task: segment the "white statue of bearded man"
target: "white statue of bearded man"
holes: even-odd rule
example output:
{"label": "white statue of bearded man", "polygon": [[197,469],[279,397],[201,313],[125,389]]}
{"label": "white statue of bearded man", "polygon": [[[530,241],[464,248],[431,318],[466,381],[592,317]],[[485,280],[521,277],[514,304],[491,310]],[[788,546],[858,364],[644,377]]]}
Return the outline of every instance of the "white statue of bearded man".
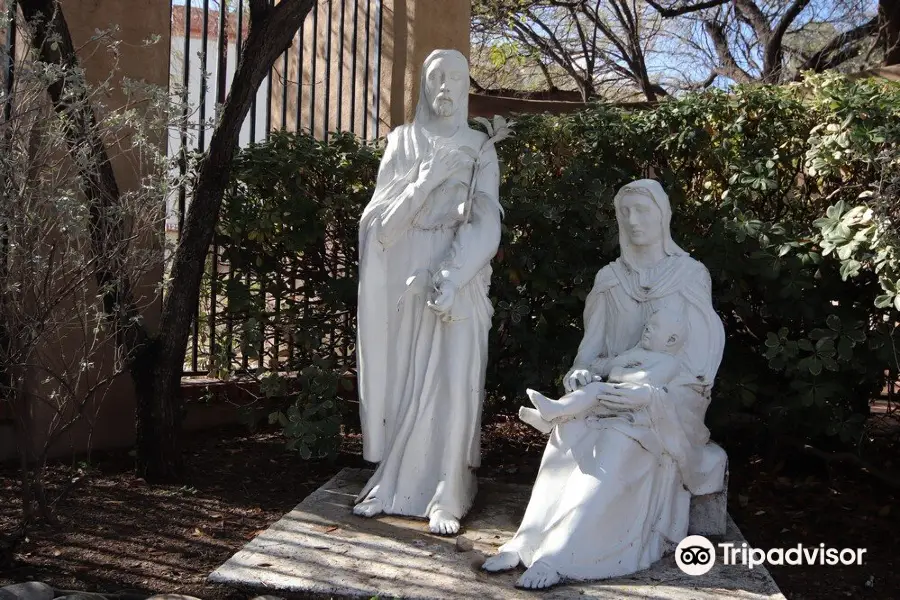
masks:
{"label": "white statue of bearded man", "polygon": [[357,346],[360,405],[365,460],[381,464],[358,497],[355,514],[370,517],[382,513],[428,518],[432,533],[455,534],[474,499],[478,483],[474,472],[480,461],[480,427],[489,332],[493,310],[488,294],[492,260],[500,241],[499,171],[496,154],[486,135],[467,126],[469,73],[466,58],[455,50],[435,50],[424,62],[419,101],[414,121],[390,132],[373,196],[360,221],[360,273]]}

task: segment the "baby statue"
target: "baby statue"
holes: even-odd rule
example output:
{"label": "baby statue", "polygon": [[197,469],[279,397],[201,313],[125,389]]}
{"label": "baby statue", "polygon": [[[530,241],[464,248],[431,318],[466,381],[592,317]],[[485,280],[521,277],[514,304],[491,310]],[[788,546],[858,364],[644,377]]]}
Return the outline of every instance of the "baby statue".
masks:
{"label": "baby statue", "polygon": [[613,416],[629,407],[598,397],[618,388],[646,385],[661,387],[670,382],[679,372],[679,359],[675,356],[684,344],[685,324],[680,311],[668,308],[664,308],[654,312],[645,324],[639,344],[633,348],[612,359],[602,359],[593,365],[594,380],[583,388],[571,392],[555,401],[529,388],[526,392],[535,408],[520,407],[519,414],[520,419],[547,434],[557,424],[586,415]]}

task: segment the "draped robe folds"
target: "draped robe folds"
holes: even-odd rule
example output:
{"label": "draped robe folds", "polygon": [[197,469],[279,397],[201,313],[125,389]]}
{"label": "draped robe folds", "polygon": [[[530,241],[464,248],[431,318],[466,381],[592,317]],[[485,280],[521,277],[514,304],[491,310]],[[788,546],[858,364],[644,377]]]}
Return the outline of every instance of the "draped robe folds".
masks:
{"label": "draped robe folds", "polygon": [[527,568],[539,560],[557,571],[563,578],[578,580],[600,579],[629,574],[648,567],[687,535],[690,496],[720,491],[723,483],[726,458],[723,450],[709,441],[709,432],[704,423],[710,389],[722,355],[725,331],[711,304],[710,277],[705,267],[682,252],[664,257],[655,267],[637,271],[621,258],[599,271],[585,307],[585,333],[574,366],[586,369],[636,346],[649,315],[670,302],[683,309],[688,324],[684,345],[678,355],[682,368],[675,380],[663,387],[644,386],[650,403],[615,417],[590,416],[559,424],[553,428],[523,521],[514,538],[499,549],[517,553]]}
{"label": "draped robe folds", "polygon": [[[478,485],[473,471],[480,463],[480,427],[489,330],[493,309],[488,297],[492,260],[500,239],[499,170],[493,146],[482,154],[470,210],[464,207],[473,167],[463,167],[426,196],[415,184],[421,163],[444,143],[479,150],[487,136],[463,125],[451,138],[431,138],[420,126],[410,123],[391,132],[373,196],[360,221],[360,273],[357,347],[359,388],[365,460],[381,463],[357,500],[379,499],[386,513],[426,517],[439,508],[461,519],[471,505]],[[424,292],[408,289],[408,278],[425,270],[430,274],[444,269],[457,288],[448,323],[426,306],[431,278]]]}

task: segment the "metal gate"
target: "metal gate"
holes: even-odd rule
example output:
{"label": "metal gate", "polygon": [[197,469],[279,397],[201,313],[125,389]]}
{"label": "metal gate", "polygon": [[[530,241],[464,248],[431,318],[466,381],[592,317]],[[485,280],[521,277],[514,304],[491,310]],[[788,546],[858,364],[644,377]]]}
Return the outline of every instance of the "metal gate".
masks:
{"label": "metal gate", "polygon": [[[349,131],[369,140],[379,135],[381,100],[382,30],[383,5],[381,0],[319,0],[287,50],[277,62],[259,90],[239,136],[241,147],[263,141],[275,130],[304,131],[326,141],[330,131]],[[178,157],[176,175],[183,180],[192,153],[206,150],[219,108],[224,102],[249,30],[249,8],[245,0],[173,0],[170,60],[170,91],[184,103],[185,109],[180,128],[170,133],[168,145],[169,156]],[[215,355],[216,333],[220,326],[222,301],[216,281],[227,275],[216,259],[219,249],[213,246],[208,264],[210,286],[201,296],[185,360],[184,375],[208,375],[211,357]],[[167,200],[166,236],[171,245],[177,243],[192,190],[181,184]],[[267,343],[279,344],[278,336],[264,330],[259,333]],[[244,368],[251,371],[260,366],[251,364],[243,357]]]}

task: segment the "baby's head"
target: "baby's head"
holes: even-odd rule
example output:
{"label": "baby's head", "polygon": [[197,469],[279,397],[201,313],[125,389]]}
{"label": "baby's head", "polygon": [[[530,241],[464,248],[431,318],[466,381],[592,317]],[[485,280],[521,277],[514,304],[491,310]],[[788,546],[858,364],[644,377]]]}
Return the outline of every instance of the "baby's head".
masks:
{"label": "baby's head", "polygon": [[667,307],[656,311],[651,315],[646,324],[643,331],[640,344],[642,348],[649,351],[675,354],[682,348],[686,331],[686,325],[682,311]]}

